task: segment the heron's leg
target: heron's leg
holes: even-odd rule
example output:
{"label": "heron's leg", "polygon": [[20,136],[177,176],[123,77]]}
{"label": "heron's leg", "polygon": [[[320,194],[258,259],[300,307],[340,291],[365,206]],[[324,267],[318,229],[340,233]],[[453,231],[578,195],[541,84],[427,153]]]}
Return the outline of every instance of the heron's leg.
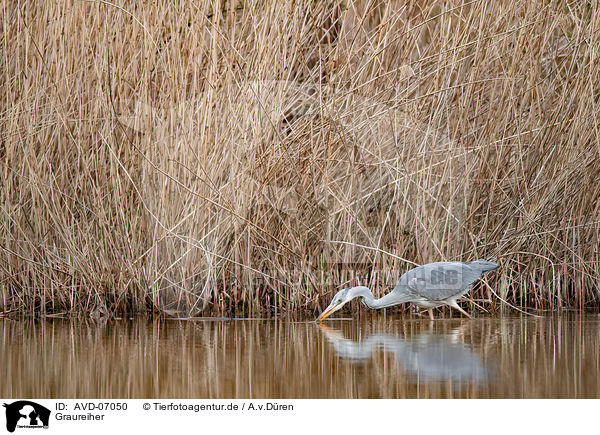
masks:
{"label": "heron's leg", "polygon": [[449,300],[445,303],[453,308],[457,309],[467,317],[470,318],[472,318],[472,316],[471,316],[459,306],[455,300]]}
{"label": "heron's leg", "polygon": [[433,309],[431,308],[427,310],[429,312],[429,316],[431,320],[434,320],[433,311]]}

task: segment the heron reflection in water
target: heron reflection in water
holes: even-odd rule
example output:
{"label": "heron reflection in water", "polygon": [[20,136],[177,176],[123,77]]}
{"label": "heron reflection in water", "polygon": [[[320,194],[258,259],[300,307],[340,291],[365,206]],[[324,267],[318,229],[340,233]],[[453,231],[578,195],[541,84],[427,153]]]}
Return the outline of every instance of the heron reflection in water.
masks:
{"label": "heron reflection in water", "polygon": [[354,362],[365,362],[370,359],[372,354],[378,350],[392,353],[405,372],[421,380],[449,380],[459,382],[485,383],[489,378],[492,372],[484,364],[479,354],[471,350],[468,345],[462,343],[458,340],[459,330],[455,330],[452,334],[441,334],[429,333],[419,334],[409,338],[402,338],[393,334],[382,333],[369,335],[365,340],[355,341],[345,338],[341,331],[329,328],[323,325],[318,326],[332,344],[338,356]]}
{"label": "heron reflection in water", "polygon": [[347,302],[357,297],[361,297],[362,302],[370,308],[379,309],[409,302],[428,310],[430,318],[433,320],[432,308],[446,305],[458,310],[466,316],[472,317],[457,304],[457,300],[469,291],[473,283],[485,273],[498,267],[497,263],[484,260],[478,260],[471,262],[441,262],[425,264],[410,270],[401,276],[395,287],[391,292],[379,299],[375,299],[370,290],[366,287],[361,286],[344,289],[337,293],[330,304],[315,321],[320,322],[343,307]]}

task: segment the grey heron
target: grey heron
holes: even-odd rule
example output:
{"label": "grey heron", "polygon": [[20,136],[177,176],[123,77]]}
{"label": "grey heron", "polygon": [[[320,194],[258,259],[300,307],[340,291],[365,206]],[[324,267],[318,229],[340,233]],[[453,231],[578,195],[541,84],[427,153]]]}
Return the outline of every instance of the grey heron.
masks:
{"label": "grey heron", "polygon": [[471,316],[457,304],[457,300],[470,290],[472,284],[485,273],[498,267],[497,263],[480,259],[472,262],[436,262],[419,266],[410,270],[401,276],[394,289],[382,298],[376,299],[367,287],[361,286],[343,289],[336,294],[330,304],[319,316],[315,321],[320,322],[343,307],[349,301],[357,297],[361,297],[364,304],[373,309],[379,309],[409,302],[428,310],[430,318],[433,319],[432,309],[444,305],[454,308],[470,318]]}

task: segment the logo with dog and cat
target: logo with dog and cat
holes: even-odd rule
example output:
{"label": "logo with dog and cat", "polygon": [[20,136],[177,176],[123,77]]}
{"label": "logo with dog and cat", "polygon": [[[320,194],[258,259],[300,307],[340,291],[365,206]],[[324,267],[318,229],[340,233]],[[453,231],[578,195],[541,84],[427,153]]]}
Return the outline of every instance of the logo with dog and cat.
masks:
{"label": "logo with dog and cat", "polygon": [[12,403],[3,405],[6,409],[6,427],[9,432],[14,432],[16,428],[36,429],[43,428],[48,429],[51,411],[45,407],[35,402],[25,400],[21,400]]}

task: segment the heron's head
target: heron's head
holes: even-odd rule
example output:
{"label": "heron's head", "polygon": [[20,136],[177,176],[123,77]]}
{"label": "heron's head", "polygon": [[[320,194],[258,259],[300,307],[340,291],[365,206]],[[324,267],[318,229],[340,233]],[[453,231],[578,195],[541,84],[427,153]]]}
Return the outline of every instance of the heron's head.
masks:
{"label": "heron's head", "polygon": [[331,302],[327,308],[320,314],[316,320],[318,322],[322,321],[333,313],[337,311],[342,308],[344,304],[345,304],[353,298],[349,294],[350,289],[347,288],[340,291],[336,294]]}

